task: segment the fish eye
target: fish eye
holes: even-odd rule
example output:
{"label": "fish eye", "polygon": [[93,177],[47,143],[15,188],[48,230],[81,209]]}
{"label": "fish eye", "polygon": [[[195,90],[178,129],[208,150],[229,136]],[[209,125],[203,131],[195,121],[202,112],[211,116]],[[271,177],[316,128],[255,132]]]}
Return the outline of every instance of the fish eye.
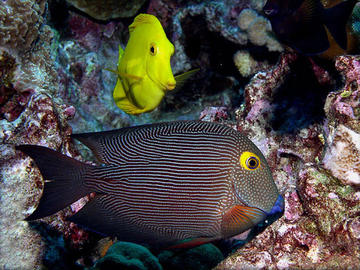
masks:
{"label": "fish eye", "polygon": [[255,170],[260,167],[260,161],[259,157],[255,154],[250,152],[243,152],[240,157],[240,164],[244,169],[249,170]]}
{"label": "fish eye", "polygon": [[274,13],[274,9],[267,9],[263,11],[265,12],[264,13],[268,16],[269,16]]}
{"label": "fish eye", "polygon": [[157,54],[157,46],[153,41],[150,45],[150,53],[153,57],[154,56]]}
{"label": "fish eye", "polygon": [[246,164],[249,169],[256,169],[258,166],[258,161],[255,157],[251,157],[246,160]]}

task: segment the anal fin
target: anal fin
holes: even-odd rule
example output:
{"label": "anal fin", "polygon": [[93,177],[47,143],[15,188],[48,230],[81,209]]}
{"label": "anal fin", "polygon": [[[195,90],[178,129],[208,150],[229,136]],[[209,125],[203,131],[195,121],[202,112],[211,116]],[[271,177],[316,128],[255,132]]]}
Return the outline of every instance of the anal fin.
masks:
{"label": "anal fin", "polygon": [[202,237],[198,238],[182,241],[181,242],[170,246],[165,249],[172,249],[185,248],[183,249],[192,248],[201,245],[217,240],[217,238],[213,238],[209,237],[210,238],[205,237]]}

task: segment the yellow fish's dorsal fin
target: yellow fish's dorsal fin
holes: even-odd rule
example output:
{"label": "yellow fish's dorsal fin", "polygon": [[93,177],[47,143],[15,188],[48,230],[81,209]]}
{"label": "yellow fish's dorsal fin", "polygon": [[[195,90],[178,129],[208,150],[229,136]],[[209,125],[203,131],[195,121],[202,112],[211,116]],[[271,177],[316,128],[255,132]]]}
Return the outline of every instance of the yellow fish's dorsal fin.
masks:
{"label": "yellow fish's dorsal fin", "polygon": [[129,26],[129,32],[131,32],[139,25],[147,23],[147,24],[160,23],[157,18],[153,15],[149,14],[142,14],[144,13],[137,15],[134,20],[132,24],[130,25]]}
{"label": "yellow fish's dorsal fin", "polygon": [[124,73],[114,70],[106,68],[104,69],[106,70],[116,74],[117,75],[121,78],[124,77],[131,79],[138,80],[138,81],[142,80],[142,77],[130,74]]}
{"label": "yellow fish's dorsal fin", "polygon": [[177,75],[174,77],[176,82],[176,90],[178,90],[182,88],[186,81],[187,80],[197,72],[201,69],[197,68],[192,70],[191,70],[181,74]]}

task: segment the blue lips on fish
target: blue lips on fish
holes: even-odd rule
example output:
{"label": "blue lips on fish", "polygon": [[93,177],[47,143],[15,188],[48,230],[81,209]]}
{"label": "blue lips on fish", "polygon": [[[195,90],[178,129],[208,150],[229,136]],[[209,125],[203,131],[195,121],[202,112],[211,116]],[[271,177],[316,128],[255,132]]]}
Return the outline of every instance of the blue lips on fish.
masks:
{"label": "blue lips on fish", "polygon": [[69,220],[102,234],[116,236],[125,241],[171,244],[190,239],[185,245],[196,245],[218,239],[229,238],[242,232],[265,220],[268,214],[279,211],[279,194],[264,156],[250,140],[240,133],[224,125],[197,121],[180,121],[146,125],[104,132],[77,134],[71,136],[90,148],[98,159],[100,164],[95,166],[78,161],[45,147],[30,145],[22,145],[15,147],[33,158],[45,181],[43,194],[36,211],[25,219],[30,221],[53,214],[93,191],[96,196]]}

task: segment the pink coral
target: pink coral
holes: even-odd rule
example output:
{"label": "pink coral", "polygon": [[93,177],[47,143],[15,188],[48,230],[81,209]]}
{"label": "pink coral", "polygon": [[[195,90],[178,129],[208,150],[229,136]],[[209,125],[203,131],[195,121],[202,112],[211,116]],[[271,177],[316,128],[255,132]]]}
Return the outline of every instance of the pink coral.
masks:
{"label": "pink coral", "polygon": [[299,220],[303,213],[303,209],[299,198],[296,191],[293,191],[293,192],[285,194],[285,211],[284,215],[287,221],[291,222],[295,222]]}
{"label": "pink coral", "polygon": [[227,107],[206,107],[200,114],[200,120],[205,121],[211,121],[209,122],[225,120],[229,117],[228,116]]}

